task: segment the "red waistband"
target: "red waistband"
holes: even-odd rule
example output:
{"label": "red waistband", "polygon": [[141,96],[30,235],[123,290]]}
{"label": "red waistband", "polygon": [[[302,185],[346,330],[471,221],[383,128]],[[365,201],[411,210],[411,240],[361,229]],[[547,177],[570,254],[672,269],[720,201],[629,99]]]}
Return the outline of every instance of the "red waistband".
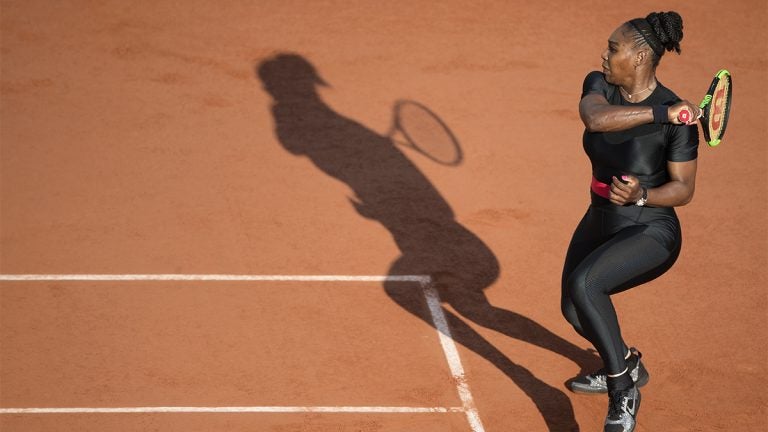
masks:
{"label": "red waistband", "polygon": [[594,177],[592,177],[591,186],[591,190],[598,195],[603,197],[609,200],[610,194],[610,187],[608,184],[600,182]]}

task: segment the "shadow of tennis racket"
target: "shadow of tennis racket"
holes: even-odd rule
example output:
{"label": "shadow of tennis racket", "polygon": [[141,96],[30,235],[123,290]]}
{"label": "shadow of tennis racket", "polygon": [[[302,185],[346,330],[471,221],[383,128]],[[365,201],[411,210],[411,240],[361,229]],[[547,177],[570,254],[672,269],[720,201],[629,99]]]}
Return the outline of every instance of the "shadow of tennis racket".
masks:
{"label": "shadow of tennis racket", "polygon": [[387,135],[393,142],[412,149],[433,161],[442,165],[451,166],[459,166],[463,160],[463,154],[457,138],[441,118],[431,110],[422,104],[409,100],[397,100],[393,108],[393,123]]}

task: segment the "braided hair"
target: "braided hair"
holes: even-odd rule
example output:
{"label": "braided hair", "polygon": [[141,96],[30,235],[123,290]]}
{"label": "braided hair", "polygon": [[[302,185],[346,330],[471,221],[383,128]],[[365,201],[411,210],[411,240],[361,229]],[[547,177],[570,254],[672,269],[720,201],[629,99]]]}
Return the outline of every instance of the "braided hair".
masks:
{"label": "braided hair", "polygon": [[667,12],[653,12],[649,14],[644,18],[638,18],[628,21],[629,28],[635,32],[633,38],[635,47],[644,46],[650,47],[652,52],[652,63],[654,67],[658,65],[661,58],[666,51],[674,51],[679,55],[681,52],[680,43],[683,37],[683,22],[681,16],[677,13],[673,11]]}

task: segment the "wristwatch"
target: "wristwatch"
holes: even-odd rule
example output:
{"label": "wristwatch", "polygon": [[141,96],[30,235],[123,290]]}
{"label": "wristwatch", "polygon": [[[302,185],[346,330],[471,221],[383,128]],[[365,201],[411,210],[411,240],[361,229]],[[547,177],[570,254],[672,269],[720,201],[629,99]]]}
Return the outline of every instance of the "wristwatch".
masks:
{"label": "wristwatch", "polygon": [[641,187],[642,191],[642,195],[640,199],[635,202],[635,205],[640,207],[645,206],[645,205],[647,201],[647,190],[645,187]]}

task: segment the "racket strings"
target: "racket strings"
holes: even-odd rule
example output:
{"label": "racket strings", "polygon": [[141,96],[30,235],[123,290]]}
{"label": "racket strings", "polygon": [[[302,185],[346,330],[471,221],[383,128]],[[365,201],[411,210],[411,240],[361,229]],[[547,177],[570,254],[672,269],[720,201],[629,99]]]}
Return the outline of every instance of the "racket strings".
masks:
{"label": "racket strings", "polygon": [[715,140],[720,140],[724,132],[730,110],[730,81],[726,76],[719,81],[709,103],[713,104],[710,107],[709,130],[711,138]]}

